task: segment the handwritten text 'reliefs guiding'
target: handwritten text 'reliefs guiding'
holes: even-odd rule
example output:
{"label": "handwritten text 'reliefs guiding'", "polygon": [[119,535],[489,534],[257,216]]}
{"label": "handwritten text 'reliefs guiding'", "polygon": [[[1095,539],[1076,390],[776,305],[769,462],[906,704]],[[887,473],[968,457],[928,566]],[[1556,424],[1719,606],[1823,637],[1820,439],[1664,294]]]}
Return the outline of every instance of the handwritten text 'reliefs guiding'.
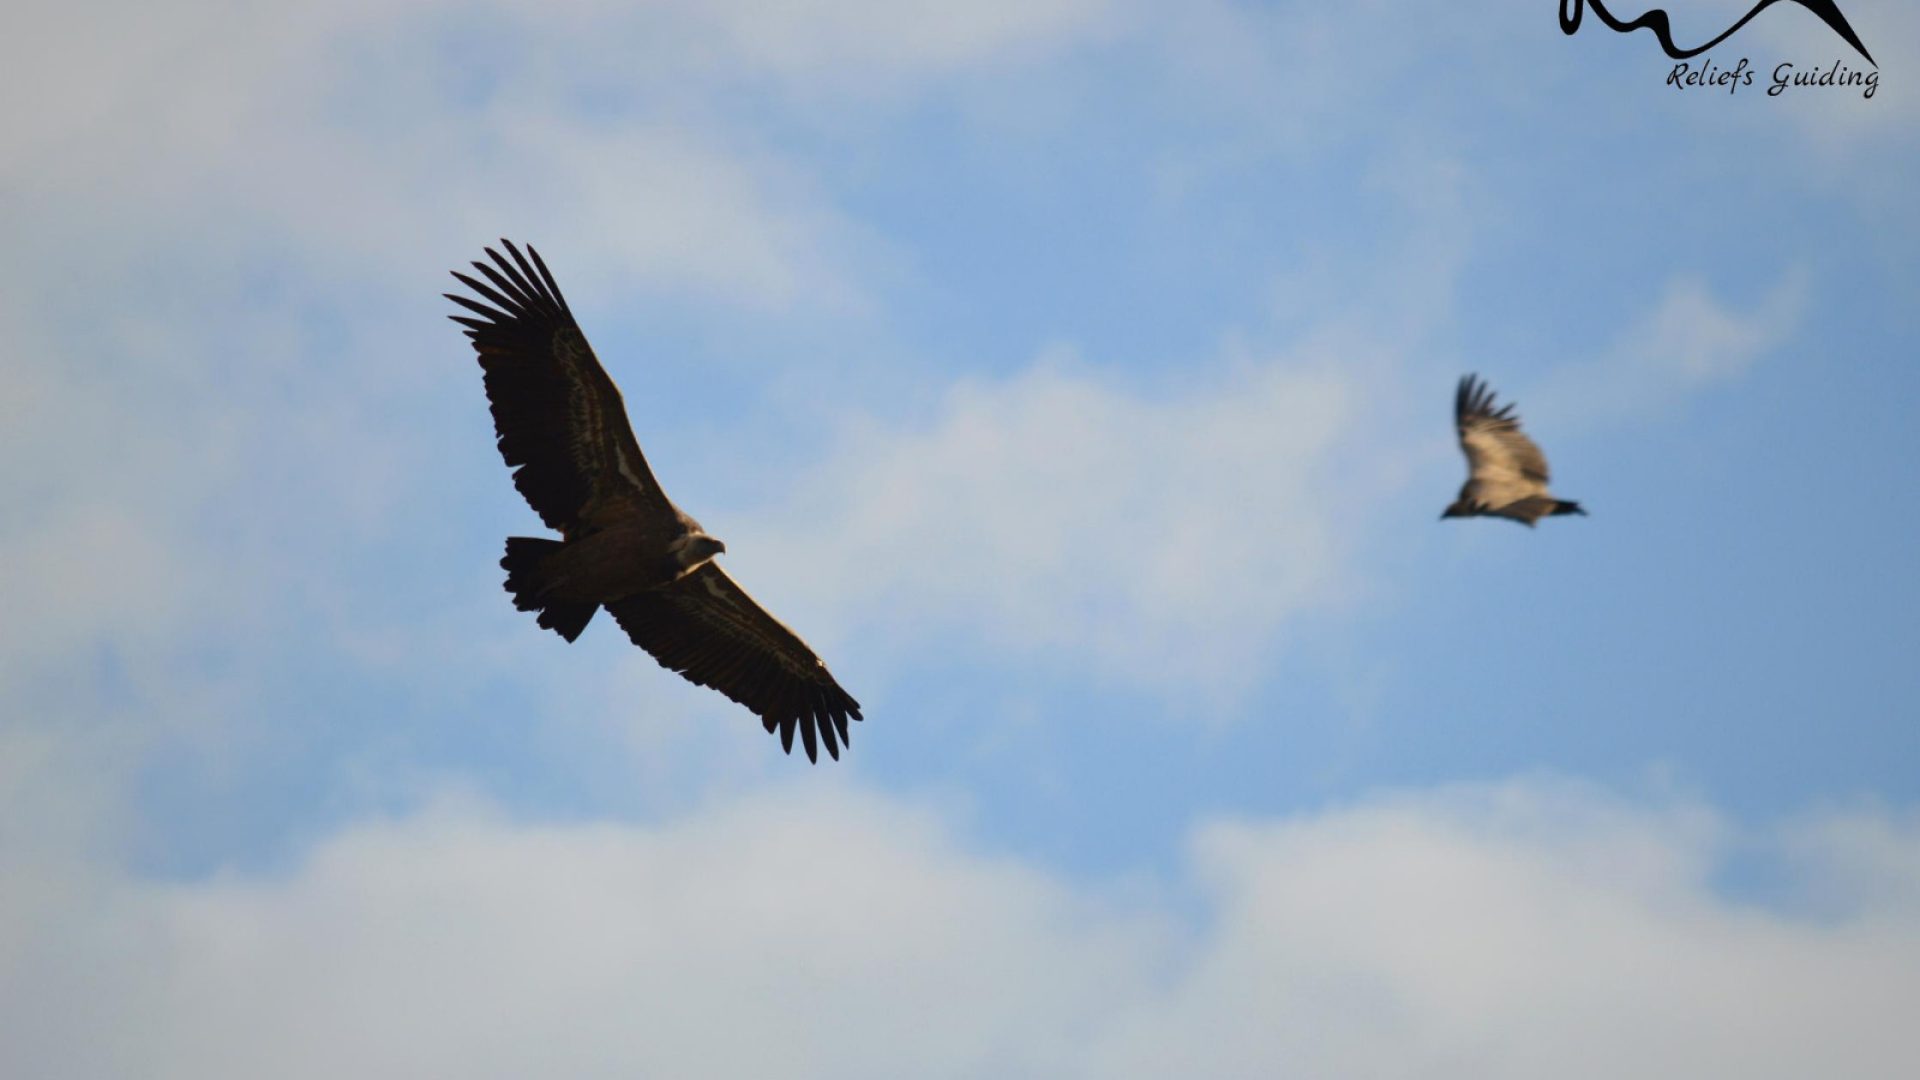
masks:
{"label": "handwritten text 'reliefs guiding'", "polygon": [[[1767,96],[1778,96],[1790,88],[1810,87],[1831,88],[1858,87],[1863,98],[1872,99],[1879,88],[1879,71],[1872,69],[1855,69],[1836,59],[1831,65],[1800,68],[1791,62],[1780,62],[1773,67],[1765,84]],[[1756,84],[1757,70],[1749,59],[1744,57],[1731,67],[1717,65],[1710,59],[1695,65],[1689,61],[1676,63],[1666,78],[1666,85],[1679,89],[1708,88],[1724,89],[1730,94]]]}

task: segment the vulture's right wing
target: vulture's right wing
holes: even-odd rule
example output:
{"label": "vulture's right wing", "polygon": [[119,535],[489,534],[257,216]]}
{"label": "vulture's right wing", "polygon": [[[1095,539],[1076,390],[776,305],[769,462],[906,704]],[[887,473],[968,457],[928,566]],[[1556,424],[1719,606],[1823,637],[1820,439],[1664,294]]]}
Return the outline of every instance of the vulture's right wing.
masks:
{"label": "vulture's right wing", "polygon": [[445,296],[481,317],[451,316],[466,327],[482,367],[501,452],[522,495],[548,526],[570,537],[588,531],[608,513],[641,512],[670,520],[678,515],[649,469],[629,424],[619,390],[594,355],[540,256],[530,246],[531,264],[511,242],[503,241],[513,261],[488,248],[493,265],[473,263],[486,282],[455,271],[455,277],[494,306],[452,293]]}

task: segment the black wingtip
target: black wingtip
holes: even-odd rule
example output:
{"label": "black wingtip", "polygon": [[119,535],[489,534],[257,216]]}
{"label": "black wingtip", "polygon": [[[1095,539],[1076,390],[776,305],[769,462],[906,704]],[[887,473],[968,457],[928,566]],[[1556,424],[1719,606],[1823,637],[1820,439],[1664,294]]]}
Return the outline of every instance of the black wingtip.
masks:
{"label": "black wingtip", "polygon": [[442,294],[446,298],[496,324],[508,321],[512,317],[504,313],[496,310],[464,296],[450,294]]}
{"label": "black wingtip", "polygon": [[517,315],[531,305],[516,295],[515,289],[476,261],[473,265],[502,287],[499,291],[471,277],[456,271],[453,275],[468,287],[509,315]]}
{"label": "black wingtip", "polygon": [[1457,422],[1463,423],[1470,418],[1484,418],[1497,421],[1514,421],[1517,403],[1511,401],[1496,409],[1496,395],[1488,382],[1472,372],[1461,379],[1456,392],[1455,412]]}
{"label": "black wingtip", "polygon": [[564,315],[572,319],[571,312],[554,278],[535,247],[529,243],[526,248],[530,256],[552,298]]}
{"label": "black wingtip", "polygon": [[810,696],[811,704],[797,703],[789,714],[778,709],[761,716],[762,725],[769,734],[778,732],[784,753],[792,754],[795,742],[799,743],[809,762],[818,764],[823,747],[829,760],[839,761],[843,750],[851,746],[848,718],[860,720],[857,706],[850,707],[834,699],[836,694],[845,695],[835,687],[825,690],[813,690]]}
{"label": "black wingtip", "polygon": [[504,275],[488,264],[475,260],[471,265],[504,293],[512,298],[520,308],[532,308],[538,306],[537,291],[528,289],[510,274]]}
{"label": "black wingtip", "polygon": [[573,325],[573,317],[550,271],[530,244],[524,246],[524,251],[532,253],[531,262],[521,247],[503,236],[497,246],[483,246],[484,260],[471,261],[472,274],[453,269],[450,274],[473,294],[492,304],[493,308],[478,307],[471,297],[450,293],[442,294],[499,324],[513,324],[528,320],[543,330],[552,328],[549,324]]}
{"label": "black wingtip", "polygon": [[803,717],[798,723],[806,755],[810,763],[818,763],[818,742],[815,725],[811,717]]}
{"label": "black wingtip", "polygon": [[823,695],[817,693],[811,722],[818,731],[819,737],[830,758],[837,761],[839,756],[839,747],[831,713]]}

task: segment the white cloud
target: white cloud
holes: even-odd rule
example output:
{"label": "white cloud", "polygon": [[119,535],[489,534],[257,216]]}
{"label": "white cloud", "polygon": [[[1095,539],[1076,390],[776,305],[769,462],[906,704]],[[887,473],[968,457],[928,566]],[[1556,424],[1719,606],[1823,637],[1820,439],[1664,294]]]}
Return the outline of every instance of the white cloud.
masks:
{"label": "white cloud", "polygon": [[1353,548],[1341,532],[1386,489],[1373,470],[1398,444],[1369,448],[1373,420],[1358,424],[1360,385],[1379,358],[1329,344],[1286,359],[1233,358],[1209,371],[1153,386],[1129,386],[1057,352],[1007,379],[966,381],[952,386],[934,415],[922,425],[870,425],[847,439],[834,457],[805,475],[787,510],[738,533],[741,551],[769,552],[784,581],[803,582],[811,606],[833,602],[842,618],[889,629],[886,636],[958,629],[998,650],[1087,664],[1128,681],[1216,684],[1228,692],[1256,678],[1260,660],[1289,618],[1351,596]]}
{"label": "white cloud", "polygon": [[[202,371],[174,379],[147,365],[180,337],[137,317],[88,326],[79,334],[62,335],[31,302],[29,287],[0,268],[0,281],[9,285],[0,308],[20,347],[0,359],[0,457],[16,465],[0,473],[0,498],[20,510],[0,522],[0,587],[11,615],[0,628],[0,683],[13,690],[46,667],[88,663],[93,645],[166,635],[189,597],[204,593],[206,561],[192,557],[180,531],[182,503],[232,473],[218,465],[230,425],[210,416],[184,426],[174,410],[181,386],[201,381]],[[130,346],[119,367],[101,363],[96,347],[102,337]]]}
{"label": "white cloud", "polygon": [[1598,358],[1557,368],[1536,396],[1544,402],[1543,414],[1560,414],[1575,423],[1603,423],[1622,416],[1669,408],[1700,389],[1742,377],[1759,358],[1783,344],[1799,327],[1807,305],[1808,280],[1803,271],[1785,273],[1766,294],[1745,311],[1734,310],[1714,296],[1702,279],[1678,276],[1667,283],[1655,308],[1630,327]]}
{"label": "white cloud", "polygon": [[1784,280],[1746,317],[1735,315],[1717,303],[1698,279],[1682,278],[1671,282],[1650,322],[1620,350],[1649,369],[1670,373],[1683,387],[1740,376],[1760,353],[1772,346],[1797,324],[1804,305],[1804,276],[1797,276]]}
{"label": "white cloud", "polygon": [[[1914,1040],[1895,1031],[1920,944],[1912,895],[1865,893],[1839,923],[1790,917],[1716,895],[1710,884],[1731,845],[1725,823],[1694,806],[1645,807],[1559,784],[1537,782],[1492,789],[1461,789],[1375,802],[1309,821],[1215,825],[1199,834],[1199,864],[1220,901],[1217,926],[1201,959],[1117,1046],[1111,1062],[1216,1075],[1341,1074],[1444,1076],[1805,1075],[1895,1076],[1920,1060]],[[1907,828],[1878,864],[1910,865],[1920,835]]]}
{"label": "white cloud", "polygon": [[[1687,801],[1635,802],[1563,781],[1538,780],[1377,798],[1309,817],[1205,824],[1195,831],[1191,876],[1168,885],[1203,897],[1198,916],[1119,900],[1108,890],[973,850],[929,809],[847,789],[765,794],[658,825],[527,826],[455,800],[414,817],[348,828],[286,872],[167,884],[74,869],[28,874],[38,887],[0,894],[0,1026],[12,1068],[33,1077],[438,1075],[977,1076],[1352,1075],[1446,1077],[1688,1075],[1896,1077],[1920,1067],[1920,1046],[1903,1014],[1920,987],[1920,895],[1875,884],[1909,876],[1920,855],[1915,823],[1872,812],[1824,818],[1744,841],[1793,856],[1782,865],[1845,899],[1821,914],[1797,914],[1727,899],[1710,884],[1739,838],[1723,819]],[[1828,855],[1852,868],[1844,875],[1819,871]]]}
{"label": "white cloud", "polygon": [[[725,100],[738,80],[774,76],[790,95],[816,86],[876,101],[1014,56],[1036,56],[1074,41],[1106,7],[1102,0],[936,5],[825,3],[494,4],[479,10],[447,3],[301,5],[264,9],[206,0],[170,6],[164,14],[138,5],[38,6],[21,14],[0,52],[0,183],[41,224],[118,252],[131,240],[161,237],[204,258],[215,251],[302,248],[305,259],[360,277],[418,270],[393,258],[396,251],[463,251],[504,231],[566,248],[577,274],[604,281],[617,268],[656,288],[775,308],[860,301],[858,262],[881,244],[833,208],[807,168],[774,149],[753,118],[730,114]],[[46,246],[61,252],[76,245],[64,234]]]}
{"label": "white cloud", "polygon": [[1116,5],[1106,0],[998,0],[962,5],[933,2],[890,2],[886,0],[823,0],[802,4],[787,0],[754,0],[716,5],[692,1],[675,5],[690,22],[710,24],[749,68],[769,70],[787,78],[866,82],[946,74],[969,63],[989,62],[1008,52],[1026,52],[1066,43],[1089,33],[1093,24]]}
{"label": "white cloud", "polygon": [[514,826],[449,808],[416,820],[365,827],[328,843],[287,880],[220,879],[200,886],[113,885],[76,908],[61,904],[4,920],[18,936],[4,991],[9,1059],[27,1075],[334,1076],[346,1072],[479,1075],[862,1075],[981,1072],[1013,1050],[1026,1062],[1065,1052],[1096,1009],[1131,981],[1129,930],[1032,868],[964,855],[926,813],[859,796],[828,794],[759,799],[664,828]]}

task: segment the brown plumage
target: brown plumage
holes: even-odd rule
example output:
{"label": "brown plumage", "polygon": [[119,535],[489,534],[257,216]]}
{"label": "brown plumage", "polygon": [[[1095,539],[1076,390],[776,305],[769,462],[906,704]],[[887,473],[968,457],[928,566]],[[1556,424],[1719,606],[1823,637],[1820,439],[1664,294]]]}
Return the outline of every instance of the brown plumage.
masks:
{"label": "brown plumage", "polygon": [[1455,414],[1459,444],[1468,461],[1469,475],[1454,503],[1448,506],[1440,517],[1492,516],[1508,518],[1531,527],[1542,516],[1587,513],[1575,502],[1555,499],[1548,491],[1549,467],[1539,447],[1522,431],[1512,403],[1495,409],[1495,396],[1485,382],[1470,374],[1462,378],[1456,392]]}
{"label": "brown plumage", "polygon": [[711,558],[726,548],[668,499],[651,472],[630,427],[619,390],[595,357],[539,254],[503,241],[511,261],[489,247],[491,263],[473,262],[483,281],[456,271],[454,276],[488,303],[453,294],[444,295],[480,317],[455,315],[478,354],[502,455],[527,503],[562,540],[509,537],[501,564],[517,608],[539,612],[538,622],[572,642],[603,606],[636,644],[694,684],[710,687],[752,710],[790,753],[797,729],[809,760],[817,760],[818,743],[835,759],[861,709],[801,638],[753,601]]}

